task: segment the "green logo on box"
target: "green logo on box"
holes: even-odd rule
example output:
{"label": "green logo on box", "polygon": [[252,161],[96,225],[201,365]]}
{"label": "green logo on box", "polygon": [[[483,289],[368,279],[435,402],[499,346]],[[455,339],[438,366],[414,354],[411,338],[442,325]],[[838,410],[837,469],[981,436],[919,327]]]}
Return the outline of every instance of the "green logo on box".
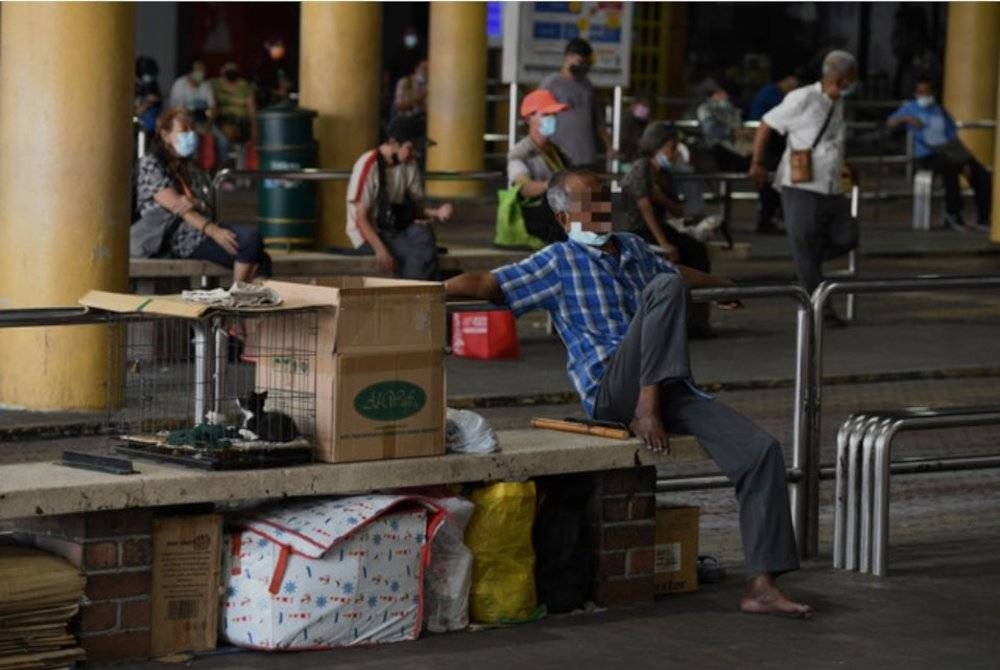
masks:
{"label": "green logo on box", "polygon": [[407,418],[417,413],[425,406],[427,398],[426,394],[422,388],[412,383],[399,380],[392,380],[377,383],[365,388],[358,393],[354,400],[354,407],[359,414],[368,419],[378,421],[392,421]]}

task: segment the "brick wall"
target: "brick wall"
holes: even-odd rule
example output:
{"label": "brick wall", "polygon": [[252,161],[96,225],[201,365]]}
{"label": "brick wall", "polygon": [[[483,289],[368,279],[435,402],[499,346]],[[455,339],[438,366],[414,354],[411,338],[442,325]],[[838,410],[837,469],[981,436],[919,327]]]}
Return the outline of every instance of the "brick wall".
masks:
{"label": "brick wall", "polygon": [[[546,498],[557,497],[561,491],[563,499],[560,504],[573,505],[582,498],[587,506],[581,519],[580,542],[587,559],[591,582],[589,598],[601,605],[608,605],[647,601],[654,598],[655,493],[656,471],[651,467],[536,478],[543,506]],[[556,569],[539,554],[539,570],[551,572]],[[546,542],[537,536],[539,530],[536,524],[536,552],[545,550]],[[559,580],[549,578],[547,588],[558,588]],[[570,538],[574,534],[559,528],[560,536]],[[565,497],[567,489],[575,491],[568,502]],[[575,588],[577,583],[569,578],[567,588]],[[554,560],[568,560],[565,555]],[[569,523],[567,515],[562,522]]]}
{"label": "brick wall", "polygon": [[594,478],[594,491],[589,517],[596,567],[594,589],[595,601],[601,605],[648,601],[654,598],[654,579],[653,575],[656,507],[655,494],[656,471],[652,466],[623,470],[599,472]]}
{"label": "brick wall", "polygon": [[4,528],[16,531],[22,540],[64,557],[82,570],[87,579],[84,604],[74,626],[90,661],[148,658],[150,645],[150,608],[153,511],[148,508],[118,512],[99,512],[27,519],[4,524]]}

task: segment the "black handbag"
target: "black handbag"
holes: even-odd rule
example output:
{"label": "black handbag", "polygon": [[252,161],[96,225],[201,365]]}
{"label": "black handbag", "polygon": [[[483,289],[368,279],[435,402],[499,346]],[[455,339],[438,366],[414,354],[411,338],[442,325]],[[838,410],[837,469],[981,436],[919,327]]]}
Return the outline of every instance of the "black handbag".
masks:
{"label": "black handbag", "polygon": [[379,182],[379,190],[377,196],[378,210],[376,223],[378,230],[386,232],[402,232],[417,220],[417,210],[408,193],[404,203],[394,204],[389,201],[386,177],[386,167],[385,160],[379,151],[377,159]]}

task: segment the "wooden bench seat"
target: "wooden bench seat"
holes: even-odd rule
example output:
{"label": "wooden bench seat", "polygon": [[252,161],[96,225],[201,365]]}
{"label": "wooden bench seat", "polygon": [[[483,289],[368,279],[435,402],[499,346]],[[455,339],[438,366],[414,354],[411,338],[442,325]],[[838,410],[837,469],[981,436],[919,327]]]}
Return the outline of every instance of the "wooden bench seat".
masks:
{"label": "wooden bench seat", "polygon": [[[272,252],[274,274],[276,278],[342,275],[358,275],[373,273],[372,257],[302,251],[298,252]],[[135,258],[130,260],[130,277],[139,282],[170,278],[185,279],[191,278],[211,280],[230,276],[232,271],[222,266],[206,261],[179,259],[145,259]],[[448,272],[466,272],[485,271],[528,257],[529,251],[511,251],[488,247],[450,245],[447,253],[440,256],[441,270]],[[750,245],[744,242],[736,243],[732,249],[726,249],[724,242],[709,242],[710,250],[714,257],[745,259],[750,257]]]}

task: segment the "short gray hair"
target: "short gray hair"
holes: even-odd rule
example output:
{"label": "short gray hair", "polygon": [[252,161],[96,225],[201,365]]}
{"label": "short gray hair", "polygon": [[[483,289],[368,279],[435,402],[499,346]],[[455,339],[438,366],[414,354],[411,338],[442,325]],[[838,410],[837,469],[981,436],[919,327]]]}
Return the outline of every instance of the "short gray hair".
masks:
{"label": "short gray hair", "polygon": [[857,69],[857,62],[854,56],[849,52],[842,50],[833,50],[826,55],[822,64],[822,74],[825,77],[831,74],[844,74]]}

